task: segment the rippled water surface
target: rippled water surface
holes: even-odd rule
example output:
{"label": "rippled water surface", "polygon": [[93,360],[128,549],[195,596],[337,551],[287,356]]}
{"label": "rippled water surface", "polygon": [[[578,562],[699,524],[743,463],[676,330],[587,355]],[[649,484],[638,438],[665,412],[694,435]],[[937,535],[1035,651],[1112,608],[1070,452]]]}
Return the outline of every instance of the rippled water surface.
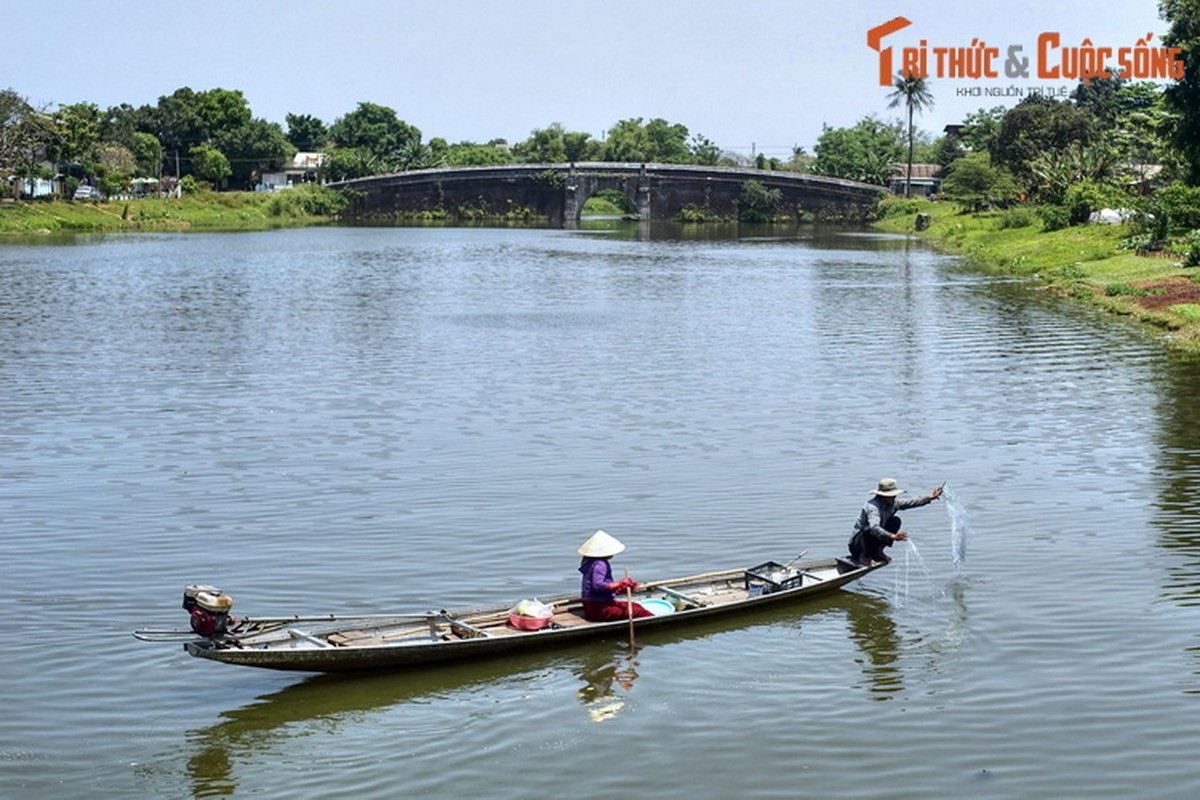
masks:
{"label": "rippled water surface", "polygon": [[[1029,286],[981,276],[908,240],[842,233],[693,238],[613,232],[464,229],[320,229],[263,233],[117,236],[0,245],[0,677],[0,797],[323,797],[1186,797],[1200,792],[1194,754],[1200,746],[1199,527],[1193,505],[1200,477],[1200,363],[1168,353],[1154,337],[1045,297]],[[615,563],[645,580],[796,556],[842,554],[858,507],[885,474],[919,495],[946,481],[970,518],[966,560],[958,567],[944,504],[904,512],[914,545],[895,548],[893,567],[816,604],[642,637],[635,655],[619,640],[504,661],[344,679],[245,670],[192,659],[176,646],[135,642],[130,629],[184,625],[178,597],[185,583],[213,582],[235,596],[240,613],[405,611],[482,605],[572,589],[577,580],[575,547],[601,526],[629,545]]]}

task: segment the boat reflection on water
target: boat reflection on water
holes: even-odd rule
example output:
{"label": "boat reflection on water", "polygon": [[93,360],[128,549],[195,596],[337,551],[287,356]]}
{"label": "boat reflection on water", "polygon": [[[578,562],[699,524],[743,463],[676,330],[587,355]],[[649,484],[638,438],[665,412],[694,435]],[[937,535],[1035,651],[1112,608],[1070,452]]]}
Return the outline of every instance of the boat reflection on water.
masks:
{"label": "boat reflection on water", "polygon": [[873,700],[884,701],[896,698],[904,689],[904,669],[899,662],[902,654],[923,653],[928,660],[923,670],[934,673],[943,672],[956,657],[969,632],[969,620],[965,597],[966,577],[958,576],[926,599],[930,601],[913,603],[911,594],[905,602],[906,635],[902,635],[897,626],[894,606],[882,597],[870,594],[857,595],[857,602],[846,605],[848,633],[863,655],[859,660],[864,678],[862,686]]}
{"label": "boat reflection on water", "polygon": [[625,698],[632,689],[638,674],[637,648],[620,650],[614,657],[611,653],[606,657],[597,656],[587,660],[578,674],[585,684],[578,692],[578,698],[587,710],[591,720],[598,723],[614,718],[625,707]]}
{"label": "boat reflection on water", "polygon": [[655,663],[655,651],[677,643],[701,639],[752,626],[785,623],[803,624],[808,620],[836,615],[844,617],[849,638],[861,650],[867,691],[884,697],[901,690],[901,674],[896,664],[901,643],[887,601],[868,594],[840,592],[805,603],[802,608],[775,607],[734,618],[719,618],[659,631],[648,631],[631,650],[628,642],[592,641],[550,652],[532,653],[472,663],[450,663],[396,672],[312,676],[242,706],[221,712],[217,724],[186,733],[186,765],[195,797],[222,797],[236,794],[238,764],[255,760],[263,753],[318,727],[324,732],[361,722],[365,713],[381,712],[405,704],[452,700],[494,684],[522,683],[539,674],[571,672],[581,680],[574,697],[592,722],[611,720],[626,708],[640,673]]}
{"label": "boat reflection on water", "polygon": [[863,653],[859,660],[865,679],[865,687],[874,700],[889,700],[903,690],[903,675],[897,664],[900,652],[900,638],[890,605],[884,599],[869,595],[862,595],[859,602],[847,608],[849,635]]}
{"label": "boat reflection on water", "polygon": [[214,725],[186,733],[187,769],[195,797],[233,797],[238,786],[235,774],[236,765],[255,760],[262,752],[286,745],[289,738],[304,735],[319,726],[325,733],[362,720],[364,714],[380,712],[405,704],[429,702],[469,692],[496,681],[515,678],[549,668],[566,659],[530,656],[479,664],[457,663],[392,673],[369,672],[352,675],[315,675],[276,692],[266,694],[243,706],[221,712],[221,720]]}

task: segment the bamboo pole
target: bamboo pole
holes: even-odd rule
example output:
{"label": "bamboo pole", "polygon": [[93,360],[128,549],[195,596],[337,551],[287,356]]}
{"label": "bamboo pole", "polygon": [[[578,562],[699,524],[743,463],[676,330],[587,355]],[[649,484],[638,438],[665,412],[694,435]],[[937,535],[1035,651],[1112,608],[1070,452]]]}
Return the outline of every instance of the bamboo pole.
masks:
{"label": "bamboo pole", "polygon": [[243,617],[240,621],[250,624],[280,624],[355,621],[364,620],[369,621],[415,619],[427,619],[438,614],[431,612],[424,613],[413,613],[351,615],[300,616],[284,617]]}
{"label": "bamboo pole", "polygon": [[664,586],[669,586],[698,581],[736,575],[744,572],[745,568],[739,568],[714,572],[704,573],[689,576],[646,583],[641,586],[642,590],[647,590]]}

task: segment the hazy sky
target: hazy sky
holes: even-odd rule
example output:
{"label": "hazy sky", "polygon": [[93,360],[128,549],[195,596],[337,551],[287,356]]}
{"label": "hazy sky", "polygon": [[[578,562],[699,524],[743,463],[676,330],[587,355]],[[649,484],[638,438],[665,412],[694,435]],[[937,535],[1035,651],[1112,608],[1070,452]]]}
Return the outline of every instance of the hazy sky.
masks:
{"label": "hazy sky", "polygon": [[[511,0],[505,3],[474,0],[212,0],[184,3],[171,0],[2,0],[4,83],[41,107],[76,102],[149,104],[180,87],[238,89],[244,93],[255,116],[283,124],[286,112],[313,114],[328,123],[366,101],[391,107],[425,136],[457,141],[520,140],[554,122],[599,138],[619,119],[663,117],[731,151],[786,156],[795,144],[811,149],[824,125],[848,127],[864,116],[897,117],[878,82],[879,54],[866,45],[866,31],[901,15],[912,23],[883,42],[896,47],[969,47],[976,38],[1002,51],[1016,44],[1032,59],[1041,32],[1058,32],[1064,49],[1089,40],[1095,46],[1130,47],[1149,32],[1157,41],[1167,30],[1153,0],[1034,1],[956,0],[832,0]],[[972,96],[970,92],[990,88],[1072,87],[1075,82],[1002,77],[995,80],[929,77],[936,106],[917,119],[922,130],[937,131],[979,108],[1015,104],[1020,97]]]}

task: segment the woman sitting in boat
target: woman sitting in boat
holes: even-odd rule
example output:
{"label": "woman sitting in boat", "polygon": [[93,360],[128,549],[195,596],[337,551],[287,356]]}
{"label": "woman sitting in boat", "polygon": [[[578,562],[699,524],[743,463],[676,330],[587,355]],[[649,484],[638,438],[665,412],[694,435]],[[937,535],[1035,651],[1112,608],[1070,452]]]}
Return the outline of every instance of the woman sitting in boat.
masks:
{"label": "woman sitting in boat", "polygon": [[592,621],[606,621],[623,620],[631,617],[648,617],[653,615],[638,603],[616,599],[616,593],[636,590],[637,584],[630,576],[614,582],[610,561],[611,557],[623,551],[626,547],[619,540],[599,529],[577,551],[583,557],[579,569],[582,574],[581,598],[585,617]]}

